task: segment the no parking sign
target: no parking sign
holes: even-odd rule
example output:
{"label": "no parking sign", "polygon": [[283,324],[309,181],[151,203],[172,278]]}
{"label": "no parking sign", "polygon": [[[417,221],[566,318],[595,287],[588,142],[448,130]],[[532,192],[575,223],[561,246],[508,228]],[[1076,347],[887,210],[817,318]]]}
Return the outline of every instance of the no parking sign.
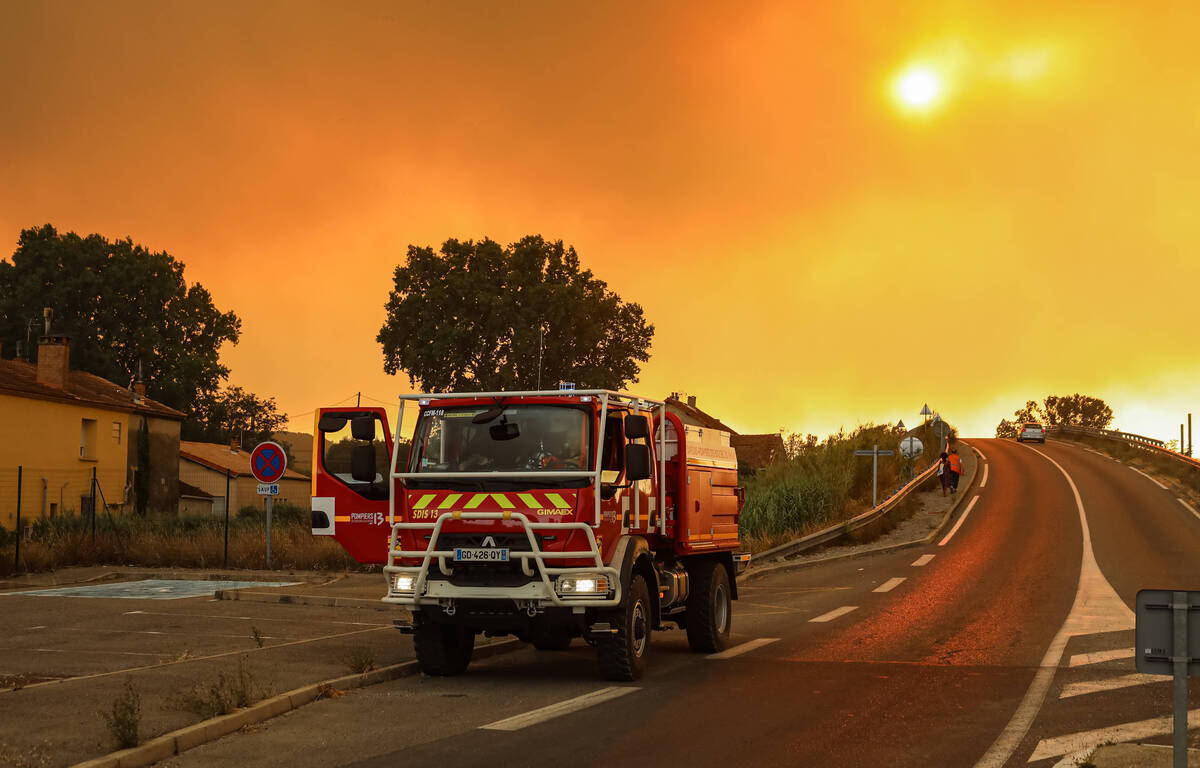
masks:
{"label": "no parking sign", "polygon": [[286,454],[282,446],[272,441],[267,441],[259,444],[252,451],[250,461],[252,474],[260,483],[269,484],[276,484],[286,471],[287,459]]}

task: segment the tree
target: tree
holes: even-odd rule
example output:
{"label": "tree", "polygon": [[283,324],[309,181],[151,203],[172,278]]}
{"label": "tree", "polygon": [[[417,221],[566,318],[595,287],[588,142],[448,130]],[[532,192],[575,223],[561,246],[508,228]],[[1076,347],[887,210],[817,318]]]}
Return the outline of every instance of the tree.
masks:
{"label": "tree", "polygon": [[274,398],[261,398],[236,385],[219,392],[202,394],[197,401],[190,419],[183,424],[182,433],[183,439],[210,442],[226,442],[236,439],[243,448],[248,448],[260,442],[271,439],[273,433],[282,429],[287,421],[287,416],[278,412]]}
{"label": "tree", "polygon": [[1047,425],[1066,425],[1104,429],[1109,427],[1113,420],[1113,411],[1102,399],[1077,394],[1062,396],[1047,396],[1041,404],[1033,400],[1027,401],[1026,405],[1014,412],[1013,420],[1002,419],[996,430],[997,438],[1016,437],[1023,422],[1035,422]]}
{"label": "tree", "polygon": [[61,235],[50,224],[22,231],[11,261],[0,261],[0,334],[5,352],[12,354],[15,341],[35,340],[43,332],[41,320],[44,306],[54,309],[52,332],[71,336],[71,366],[121,384],[132,381],[141,363],[149,396],[180,410],[188,411],[199,395],[214,392],[229,370],[219,362],[219,349],[224,342],[238,342],[240,319],[232,312],[219,312],[207,290],[198,284],[186,285],[183,264],[165,252],[153,253],[128,239],[111,242],[96,233],[83,238],[73,233]]}
{"label": "tree", "polygon": [[1007,419],[1002,419],[998,425],[995,434],[996,438],[1016,438],[1019,433],[1018,424]]}
{"label": "tree", "polygon": [[448,239],[437,254],[430,247],[409,246],[406,263],[396,267],[393,288],[385,305],[387,316],[377,338],[383,348],[385,372],[393,375],[403,368],[412,383],[432,391],[461,390],[491,391],[533,389],[538,385],[540,351],[542,388],[552,387],[559,380],[573,381],[581,388],[621,389],[638,378],[640,362],[647,362],[654,328],[645,321],[640,304],[625,302],[581,264],[575,250],[559,241],[549,242],[538,236],[529,236],[506,248],[488,239],[477,242]]}

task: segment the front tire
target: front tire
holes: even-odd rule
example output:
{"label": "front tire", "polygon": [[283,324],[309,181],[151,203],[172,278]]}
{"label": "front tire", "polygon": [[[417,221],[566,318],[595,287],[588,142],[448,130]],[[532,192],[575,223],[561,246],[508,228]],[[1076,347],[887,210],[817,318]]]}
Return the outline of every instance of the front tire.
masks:
{"label": "front tire", "polygon": [[686,616],[686,629],[689,645],[694,652],[711,653],[719,652],[727,646],[731,631],[732,617],[731,590],[728,572],[722,564],[712,561],[700,561],[694,571],[689,569],[693,579],[693,590],[688,596]]}
{"label": "front tire", "polygon": [[635,574],[627,594],[625,605],[610,613],[610,623],[615,624],[618,631],[615,635],[598,639],[595,645],[601,673],[605,679],[616,681],[631,682],[639,679],[644,675],[652,625],[651,606],[648,587],[643,576]]}
{"label": "front tire", "polygon": [[473,652],[475,633],[468,629],[455,625],[430,622],[419,622],[414,627],[413,640],[418,666],[426,676],[440,677],[455,676],[463,673],[469,665]]}

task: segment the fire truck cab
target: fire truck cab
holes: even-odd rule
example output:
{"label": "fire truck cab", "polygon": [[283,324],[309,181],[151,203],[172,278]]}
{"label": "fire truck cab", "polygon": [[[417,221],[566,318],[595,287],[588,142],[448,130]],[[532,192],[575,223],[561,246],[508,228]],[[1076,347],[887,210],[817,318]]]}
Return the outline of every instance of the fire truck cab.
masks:
{"label": "fire truck cab", "polygon": [[[580,636],[594,646],[602,675],[613,680],[636,680],[644,673],[651,634],[674,624],[684,629],[693,651],[719,652],[729,640],[737,573],[749,557],[738,553],[738,519],[744,498],[728,433],[686,425],[660,401],[607,390],[402,395],[395,431],[389,433],[386,411],[375,408],[331,408],[318,411],[314,451],[313,534],[334,536],[359,563],[383,562],[388,587],[383,601],[409,609],[413,620],[396,624],[413,635],[418,664],[426,675],[458,675],[468,667],[477,635],[514,635],[542,650],[562,650]],[[411,445],[399,440],[406,401],[416,401],[419,411]]]}

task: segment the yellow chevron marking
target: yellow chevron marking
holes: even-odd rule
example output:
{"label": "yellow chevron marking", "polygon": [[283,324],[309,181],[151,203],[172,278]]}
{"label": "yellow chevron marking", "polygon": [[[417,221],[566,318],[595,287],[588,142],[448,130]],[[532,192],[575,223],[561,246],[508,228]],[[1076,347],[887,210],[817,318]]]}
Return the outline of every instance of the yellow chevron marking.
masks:
{"label": "yellow chevron marking", "polygon": [[435,494],[425,494],[413,505],[413,509],[424,509],[436,496]]}
{"label": "yellow chevron marking", "polygon": [[465,509],[475,509],[491,494],[485,493],[475,493],[472,497],[465,505]]}
{"label": "yellow chevron marking", "polygon": [[511,509],[515,507],[514,503],[505,494],[499,493],[493,493],[492,496],[500,507],[504,509]]}
{"label": "yellow chevron marking", "polygon": [[463,494],[459,493],[451,493],[438,505],[438,509],[447,509],[453,506],[461,498]]}
{"label": "yellow chevron marking", "polygon": [[516,496],[530,509],[537,509],[541,507],[541,505],[533,495],[529,493],[520,493]]}
{"label": "yellow chevron marking", "polygon": [[549,502],[559,509],[569,509],[570,505],[557,493],[547,493],[546,496]]}

